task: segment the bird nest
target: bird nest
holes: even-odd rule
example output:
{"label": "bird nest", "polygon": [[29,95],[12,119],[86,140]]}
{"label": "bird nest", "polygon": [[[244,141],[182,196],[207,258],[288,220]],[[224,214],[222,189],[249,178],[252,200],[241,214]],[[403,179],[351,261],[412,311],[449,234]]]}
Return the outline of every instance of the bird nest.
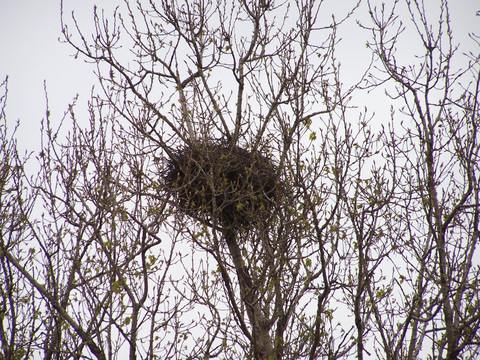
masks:
{"label": "bird nest", "polygon": [[187,145],[176,150],[167,163],[165,181],[167,190],[176,196],[179,209],[185,213],[212,225],[217,224],[224,227],[233,226],[249,227],[254,224],[265,221],[271,213],[280,189],[280,182],[278,173],[273,163],[266,157],[256,152],[252,152],[237,146],[233,146],[225,142],[208,141]]}

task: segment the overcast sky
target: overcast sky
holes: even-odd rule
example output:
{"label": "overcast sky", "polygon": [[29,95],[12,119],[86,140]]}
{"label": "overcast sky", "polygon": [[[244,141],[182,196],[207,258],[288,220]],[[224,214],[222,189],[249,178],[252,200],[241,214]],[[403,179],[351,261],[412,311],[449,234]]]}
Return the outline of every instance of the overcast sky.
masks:
{"label": "overcast sky", "polygon": [[[59,119],[76,94],[80,94],[80,101],[86,102],[90,94],[90,87],[95,84],[95,78],[92,66],[79,59],[74,59],[72,50],[68,45],[60,43],[60,9],[59,0],[0,0],[0,77],[2,81],[8,75],[8,84],[7,119],[11,125],[20,118],[21,124],[18,136],[20,148],[31,148],[38,145],[29,140],[27,144],[21,139],[38,139],[39,135],[40,120],[44,118],[45,110],[44,82],[46,82],[49,99],[49,105],[53,119]],[[81,7],[92,9],[92,1],[82,1]]]}
{"label": "overcast sky", "polygon": [[[85,104],[90,94],[91,87],[95,84],[94,67],[80,59],[74,59],[72,49],[67,45],[60,42],[60,0],[0,0],[0,77],[2,81],[8,74],[9,80],[9,95],[7,105],[8,123],[13,124],[17,119],[22,120],[19,135],[19,144],[21,148],[38,148],[39,124],[45,113],[44,80],[46,82],[52,119],[58,120],[76,94],[80,94],[80,104]],[[454,30],[464,34],[474,31],[480,32],[480,17],[475,15],[476,10],[480,10],[480,0],[453,0],[451,4],[452,18],[455,23]],[[91,17],[93,4],[97,3],[101,7],[115,3],[111,0],[96,0],[66,1],[74,9],[79,16]],[[432,0],[425,0],[430,4]]]}

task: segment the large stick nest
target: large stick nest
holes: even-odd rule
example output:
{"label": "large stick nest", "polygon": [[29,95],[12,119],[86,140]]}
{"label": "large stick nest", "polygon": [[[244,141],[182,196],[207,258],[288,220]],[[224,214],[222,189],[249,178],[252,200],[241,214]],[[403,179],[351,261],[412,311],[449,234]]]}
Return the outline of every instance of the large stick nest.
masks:
{"label": "large stick nest", "polygon": [[179,209],[189,215],[206,222],[211,225],[216,224],[226,227],[233,226],[248,227],[266,220],[270,215],[276,200],[280,194],[280,180],[276,167],[268,158],[256,152],[252,152],[237,146],[233,146],[225,142],[217,141],[205,141],[184,146],[176,150],[167,163],[165,181],[167,190],[176,196]]}

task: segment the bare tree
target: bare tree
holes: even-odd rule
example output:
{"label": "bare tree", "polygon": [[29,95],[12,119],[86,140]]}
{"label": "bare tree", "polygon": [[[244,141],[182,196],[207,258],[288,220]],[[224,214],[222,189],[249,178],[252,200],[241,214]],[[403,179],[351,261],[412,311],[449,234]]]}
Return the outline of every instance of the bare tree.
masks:
{"label": "bare tree", "polygon": [[[480,82],[478,54],[457,54],[447,2],[442,1],[438,18],[430,18],[423,3],[415,1],[395,2],[389,5],[359,4],[332,12],[324,1],[220,1],[137,1],[126,1],[111,14],[95,8],[93,33],[88,32],[74,14],[68,15],[62,3],[62,30],[65,40],[79,56],[95,64],[100,88],[88,104],[89,124],[79,120],[75,100],[58,126],[51,120],[47,105],[36,176],[28,177],[4,121],[2,128],[1,208],[3,212],[1,246],[2,285],[1,334],[3,357],[86,358],[108,359],[129,358],[339,359],[373,357],[392,359],[440,358],[444,359],[473,358],[479,354],[479,192],[478,97]],[[356,11],[370,16],[356,28],[370,35],[372,66],[359,70],[359,82],[351,87],[343,85],[338,34]],[[380,126],[372,111],[355,108],[358,95],[385,90],[392,118]],[[419,40],[419,53],[402,64],[405,32],[411,47],[412,36]]]}
{"label": "bare tree", "polygon": [[5,255],[9,254],[23,261],[25,269],[32,270],[32,261],[35,249],[23,246],[28,240],[30,234],[28,222],[35,200],[35,194],[25,182],[25,163],[28,157],[22,157],[17,150],[16,143],[13,139],[15,132],[9,133],[7,126],[5,110],[7,95],[7,78],[0,85],[0,204],[0,230],[1,252],[0,264],[1,268],[0,297],[0,337],[2,358],[9,359],[29,357],[38,339],[41,328],[38,307],[42,303],[32,286],[25,282]]}
{"label": "bare tree", "polygon": [[[374,187],[368,182],[363,185],[369,205],[359,218],[352,205],[352,223],[362,219],[355,232],[360,238],[358,243],[359,257],[359,293],[370,302],[371,314],[374,318],[378,356],[394,359],[424,357],[444,359],[473,358],[478,356],[479,299],[478,288],[479,263],[478,243],[479,239],[478,126],[480,120],[478,109],[480,77],[477,54],[459,54],[453,36],[449,8],[446,1],[438,2],[438,19],[429,19],[424,1],[408,1],[380,7],[369,4],[372,39],[369,45],[379,61],[377,75],[367,83],[375,89],[385,82],[394,84],[386,94],[399,109],[392,108],[392,120],[382,139],[387,166],[373,172]],[[385,273],[376,269],[385,256],[391,261],[392,277],[385,279]],[[398,54],[406,47],[417,52],[404,63]],[[388,182],[397,188],[384,196],[382,191]],[[408,15],[410,24],[406,25],[398,15],[403,11]],[[472,42],[478,44],[478,38],[471,34]],[[360,321],[357,330],[367,327]],[[465,60],[465,67],[458,67]],[[361,272],[363,265],[368,272]]]}

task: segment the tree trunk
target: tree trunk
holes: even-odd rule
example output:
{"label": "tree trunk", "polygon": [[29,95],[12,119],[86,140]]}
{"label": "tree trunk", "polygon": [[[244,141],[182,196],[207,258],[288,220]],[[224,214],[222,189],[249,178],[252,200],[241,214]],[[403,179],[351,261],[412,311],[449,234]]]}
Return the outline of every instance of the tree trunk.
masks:
{"label": "tree trunk", "polygon": [[242,300],[246,308],[249,319],[252,329],[252,339],[255,359],[261,360],[272,359],[273,351],[272,342],[269,333],[268,321],[264,316],[261,310],[258,297],[258,292],[244,263],[241,254],[240,249],[236,240],[236,235],[235,230],[231,228],[227,228],[224,232],[225,239],[231,255],[236,270],[241,292]]}

